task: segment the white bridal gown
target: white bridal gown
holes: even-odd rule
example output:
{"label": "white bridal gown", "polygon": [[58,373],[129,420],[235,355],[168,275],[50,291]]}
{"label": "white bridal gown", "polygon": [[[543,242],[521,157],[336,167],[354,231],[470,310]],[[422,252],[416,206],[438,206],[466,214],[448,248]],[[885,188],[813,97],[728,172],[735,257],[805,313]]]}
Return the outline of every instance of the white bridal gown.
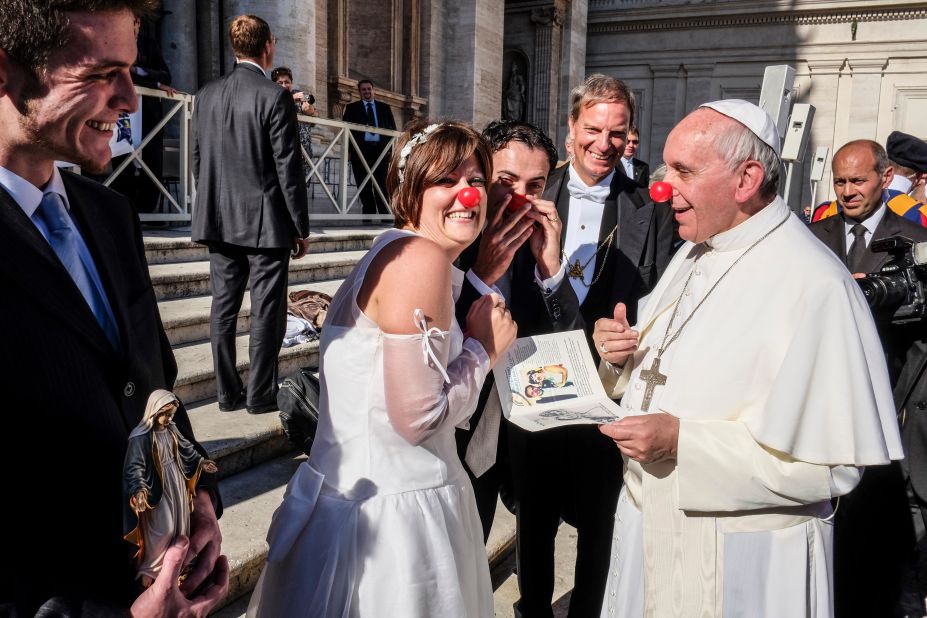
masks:
{"label": "white bridal gown", "polygon": [[480,343],[464,338],[455,320],[447,332],[426,326],[419,311],[414,319],[422,334],[389,336],[359,310],[356,300],[369,264],[384,246],[411,233],[393,229],[380,236],[334,297],[321,337],[322,378],[321,417],[310,457],[294,474],[268,533],[269,559],[251,601],[248,615],[278,618],[293,616],[318,617],[492,617],[493,597],[482,533],[471,484],[459,460],[455,442],[455,425],[465,423],[474,409],[490,362]]}

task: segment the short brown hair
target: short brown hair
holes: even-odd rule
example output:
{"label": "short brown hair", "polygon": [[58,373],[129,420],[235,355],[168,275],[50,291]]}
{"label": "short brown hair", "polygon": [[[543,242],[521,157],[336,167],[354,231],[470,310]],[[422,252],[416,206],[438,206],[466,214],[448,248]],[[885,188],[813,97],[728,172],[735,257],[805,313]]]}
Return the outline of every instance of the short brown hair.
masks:
{"label": "short brown hair", "polygon": [[290,68],[284,66],[280,66],[273,69],[270,77],[272,82],[276,82],[279,78],[284,76],[289,77],[290,80],[293,81],[293,74]]}
{"label": "short brown hair", "polygon": [[232,48],[236,58],[256,58],[261,55],[265,46],[271,39],[271,32],[268,23],[260,17],[250,14],[243,14],[233,19],[229,27],[229,35]]}
{"label": "short brown hair", "polygon": [[581,109],[600,103],[622,103],[628,108],[628,120],[629,126],[634,126],[635,99],[633,95],[625,83],[618,79],[601,74],[593,74],[588,76],[582,84],[572,89],[571,94],[571,105],[570,116],[573,121],[577,121]]}
{"label": "short brown hair", "polygon": [[67,13],[83,13],[129,11],[138,19],[150,17],[161,3],[157,0],[2,0],[4,8],[0,12],[0,46],[10,58],[36,79],[43,71],[52,52],[65,46],[70,42],[70,20]]}
{"label": "short brown hair", "polygon": [[418,228],[420,222],[423,192],[459,166],[471,156],[475,156],[488,182],[492,174],[492,156],[488,144],[474,128],[457,121],[446,121],[439,124],[427,137],[426,141],[415,145],[406,157],[402,183],[399,182],[399,160],[404,146],[417,134],[423,131],[429,123],[425,121],[416,121],[408,127],[395,144],[387,179],[387,187],[390,194],[390,205],[394,215],[395,227],[401,228],[408,224]]}

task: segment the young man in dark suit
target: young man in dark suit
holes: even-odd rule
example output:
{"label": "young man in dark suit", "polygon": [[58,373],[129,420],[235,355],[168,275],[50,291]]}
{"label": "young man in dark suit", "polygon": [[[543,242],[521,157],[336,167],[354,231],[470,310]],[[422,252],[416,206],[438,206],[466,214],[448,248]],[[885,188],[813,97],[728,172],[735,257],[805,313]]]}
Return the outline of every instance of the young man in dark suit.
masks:
{"label": "young man in dark suit", "polygon": [[[109,141],[119,113],[135,111],[137,101],[129,73],[136,56],[137,20],[155,7],[148,0],[73,1],[65,11],[49,1],[5,0],[0,21],[0,288],[4,289],[0,310],[0,388],[3,392],[4,429],[0,434],[0,488],[6,500],[1,544],[6,557],[0,565],[0,615],[85,616],[126,616],[130,605],[133,616],[205,615],[228,591],[228,563],[219,556],[221,536],[215,514],[222,509],[216,493],[203,484],[195,495],[191,537],[174,542],[154,585],[140,595],[132,559],[133,547],[123,540],[123,467],[128,435],[141,418],[150,391],[173,386],[177,369],[159,315],[147,268],[138,218],[124,197],[89,180],[55,169],[55,160],[70,161],[99,174],[110,159]],[[175,417],[179,429],[192,440],[190,422],[182,408]],[[196,558],[195,569],[182,585],[176,585],[179,569]]]}
{"label": "young man in dark suit", "polygon": [[[277,360],[285,331],[288,264],[291,254],[295,260],[304,256],[308,247],[308,195],[302,169],[295,104],[290,93],[268,79],[266,72],[272,66],[276,42],[266,21],[254,15],[240,15],[233,20],[228,31],[238,63],[230,74],[205,86],[198,92],[193,117],[193,174],[198,186],[192,233],[193,240],[209,246],[212,301],[210,332],[220,411],[236,410],[245,402],[249,413],[257,414],[276,410]],[[246,390],[236,368],[236,321],[249,277],[251,282],[250,375]]]}
{"label": "young man in dark suit", "polygon": [[[517,313],[521,330],[550,330],[552,326],[544,311],[540,312],[532,298],[512,298],[510,265],[518,251],[528,251],[545,277],[554,274],[560,267],[560,226],[554,203],[541,199],[549,172],[557,162],[557,151],[550,139],[537,126],[521,121],[503,120],[491,122],[482,133],[493,154],[493,175],[488,193],[489,214],[487,227],[478,239],[459,258],[457,266],[466,272],[460,295],[454,308],[458,321],[465,320],[471,305],[483,294],[496,293],[505,298],[511,310]],[[482,389],[476,413],[471,417],[468,429],[457,431],[458,452],[471,479],[484,534],[484,541],[488,539],[500,491],[508,505],[512,497],[506,431],[493,377],[490,373]],[[514,193],[531,200],[514,211],[507,210]]]}
{"label": "young man in dark suit", "polygon": [[[868,468],[854,491],[843,497],[835,518],[834,557],[835,614],[839,617],[863,615],[892,615],[900,597],[905,564],[914,547],[914,533],[908,511],[903,464],[895,462],[887,465]],[[901,235],[915,241],[927,241],[927,229],[901,217],[886,205],[886,191],[894,174],[887,153],[878,143],[870,140],[856,140],[843,146],[833,155],[832,166],[834,188],[841,213],[810,224],[809,230],[832,250],[856,277],[879,271],[891,258],[889,254],[870,251],[873,241]],[[909,351],[916,340],[922,338],[923,324],[893,325],[889,316],[876,313],[877,323],[893,386],[904,368]]]}
{"label": "young man in dark suit", "polygon": [[628,132],[625,148],[618,169],[627,176],[635,181],[640,187],[645,188],[649,186],[650,174],[649,164],[635,157],[640,145],[640,134],[637,126],[632,126]]}
{"label": "young man in dark suit", "polygon": [[[356,185],[360,186],[367,174],[362,159],[373,172],[373,176],[368,181],[360,193],[363,214],[389,214],[386,204],[373,187],[374,179],[385,196],[386,190],[386,175],[390,160],[390,153],[386,151],[380,164],[374,167],[375,162],[387,148],[389,137],[375,133],[356,131],[352,131],[352,135],[361,153],[352,147],[350,151],[350,158]],[[361,80],[358,84],[358,90],[361,100],[350,103],[345,108],[342,121],[379,128],[396,130],[396,126],[390,105],[374,100],[374,86],[370,80]]]}

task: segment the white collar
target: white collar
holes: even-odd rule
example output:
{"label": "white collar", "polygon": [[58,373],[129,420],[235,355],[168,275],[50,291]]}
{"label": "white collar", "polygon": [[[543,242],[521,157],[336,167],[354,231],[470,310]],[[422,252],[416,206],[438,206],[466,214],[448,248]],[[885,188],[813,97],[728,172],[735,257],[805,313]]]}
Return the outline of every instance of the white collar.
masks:
{"label": "white collar", "polygon": [[910,190],[913,184],[911,180],[905,176],[896,173],[887,189],[901,192],[907,194]]}
{"label": "white collar", "polygon": [[848,217],[844,217],[845,229],[845,234],[849,236],[852,234],[851,229],[855,224],[860,223],[864,226],[869,234],[872,235],[884,217],[886,210],[886,206],[884,201],[869,217],[862,221],[858,221]]}
{"label": "white collar", "polygon": [[44,190],[37,187],[8,169],[0,167],[0,184],[11,196],[17,203],[30,220],[40,204],[45,193],[52,192],[58,193],[62,198],[66,208],[70,210],[67,194],[58,166],[53,166],[53,173]]}
{"label": "white collar", "polygon": [[236,61],[239,64],[249,64],[256,67],[261,70],[265,77],[269,77],[265,69],[258,64],[250,60],[242,59]]}
{"label": "white collar", "polygon": [[772,202],[750,217],[733,228],[719,233],[706,240],[704,244],[709,249],[722,252],[738,250],[747,247],[782,221],[786,215],[790,212],[788,207],[778,195]]}
{"label": "white collar", "polygon": [[604,204],[611,192],[611,184],[616,171],[614,170],[602,180],[591,186],[588,185],[582,180],[572,164],[568,168],[568,172],[569,176],[567,186],[569,192],[572,198]]}

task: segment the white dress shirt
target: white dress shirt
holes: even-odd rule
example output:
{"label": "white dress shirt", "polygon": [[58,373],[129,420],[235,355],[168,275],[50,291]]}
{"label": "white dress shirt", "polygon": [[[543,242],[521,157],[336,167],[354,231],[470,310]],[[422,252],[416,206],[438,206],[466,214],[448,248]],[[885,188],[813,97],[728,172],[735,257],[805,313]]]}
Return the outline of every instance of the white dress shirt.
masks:
{"label": "white dress shirt", "polygon": [[863,221],[856,221],[848,217],[844,219],[846,240],[845,244],[847,253],[848,253],[855,239],[851,229],[857,223],[861,223],[866,229],[864,237],[867,248],[872,239],[875,230],[883,218],[885,213],[886,207],[885,202],[869,217]]}

